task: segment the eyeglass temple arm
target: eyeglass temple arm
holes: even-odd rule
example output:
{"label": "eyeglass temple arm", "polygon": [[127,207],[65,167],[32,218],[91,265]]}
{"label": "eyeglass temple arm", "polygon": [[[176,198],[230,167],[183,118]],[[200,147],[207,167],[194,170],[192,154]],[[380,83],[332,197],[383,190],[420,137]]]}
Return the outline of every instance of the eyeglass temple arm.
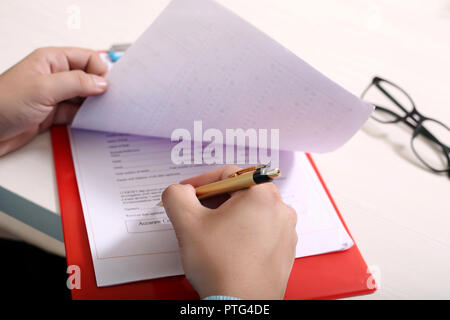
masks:
{"label": "eyeglass temple arm", "polygon": [[[379,90],[383,92],[388,98],[400,108],[407,114],[409,113],[397,100],[388,93],[385,89],[380,86],[378,82],[376,82],[375,85]],[[414,104],[413,105],[414,107]]]}

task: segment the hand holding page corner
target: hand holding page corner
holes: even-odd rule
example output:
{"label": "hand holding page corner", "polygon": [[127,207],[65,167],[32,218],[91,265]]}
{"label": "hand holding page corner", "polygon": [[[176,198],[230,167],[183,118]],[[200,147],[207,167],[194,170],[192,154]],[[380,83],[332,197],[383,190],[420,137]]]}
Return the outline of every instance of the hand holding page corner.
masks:
{"label": "hand holding page corner", "polygon": [[73,127],[92,130],[169,138],[173,130],[179,128],[191,128],[195,120],[204,119],[204,127],[216,128],[224,132],[226,128],[280,128],[280,149],[313,152],[326,152],[337,148],[350,138],[369,117],[372,107],[340,87],[266,35],[228,10],[213,1],[205,0],[174,0],[126,53],[109,74],[110,88],[104,96],[89,98],[79,111],[73,123]]}

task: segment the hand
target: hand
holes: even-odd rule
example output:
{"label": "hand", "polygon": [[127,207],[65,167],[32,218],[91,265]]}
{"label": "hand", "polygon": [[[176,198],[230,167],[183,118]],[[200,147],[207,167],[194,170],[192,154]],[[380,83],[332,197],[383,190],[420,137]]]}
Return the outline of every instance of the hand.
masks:
{"label": "hand", "polygon": [[202,298],[212,295],[223,295],[249,299],[282,299],[284,294],[294,260],[297,240],[296,226],[297,216],[295,210],[284,204],[276,187],[271,183],[266,183],[233,193],[230,198],[215,209],[205,208],[196,197],[194,187],[224,179],[237,170],[237,167],[226,166],[185,181],[181,184],[168,187],[164,192],[162,198],[165,209],[174,227],[179,244],[183,267],[187,278]]}
{"label": "hand", "polygon": [[107,82],[103,77],[107,71],[107,66],[95,51],[77,48],[42,48],[35,51],[0,76],[0,156],[18,148],[29,141],[40,132],[47,129],[53,124],[66,124],[71,122],[84,97],[101,94],[107,90]]}

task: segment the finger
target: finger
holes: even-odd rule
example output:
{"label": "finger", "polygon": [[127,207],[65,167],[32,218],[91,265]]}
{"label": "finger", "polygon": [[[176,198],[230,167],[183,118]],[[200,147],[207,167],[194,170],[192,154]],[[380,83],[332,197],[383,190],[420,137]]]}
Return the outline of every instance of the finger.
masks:
{"label": "finger", "polygon": [[39,124],[39,133],[46,131],[49,127],[50,128],[53,123],[56,113],[57,110],[54,106],[51,111],[45,119],[44,121]]}
{"label": "finger", "polygon": [[60,125],[69,124],[71,123],[80,107],[80,105],[75,103],[65,102],[63,102],[57,105],[56,113],[52,124],[56,125]]}
{"label": "finger", "polygon": [[44,57],[50,64],[50,71],[53,73],[75,70],[82,70],[88,73],[104,76],[108,70],[106,63],[102,60],[98,52],[90,49],[69,47],[53,47],[49,48],[44,48],[38,49],[36,54]]}
{"label": "finger", "polygon": [[81,106],[83,102],[84,102],[86,98],[84,97],[74,97],[74,98],[64,101],[65,102],[72,103],[70,104]]}
{"label": "finger", "polygon": [[196,214],[197,215],[202,213],[209,209],[202,206],[197,197],[194,188],[190,185],[175,184],[168,187],[162,194],[162,201],[167,214],[173,225],[176,231],[182,229],[195,223]]}
{"label": "finger", "polygon": [[43,122],[39,126],[39,132],[46,131],[50,126],[55,125],[61,125],[70,124],[75,116],[81,105],[77,102],[73,103],[69,100],[60,103],[55,107]]}
{"label": "finger", "polygon": [[226,193],[228,194],[223,194],[219,195],[209,198],[201,200],[202,205],[210,209],[216,209],[219,207],[228,200],[230,199],[230,194]]}
{"label": "finger", "polygon": [[56,104],[62,101],[77,97],[85,97],[97,95],[104,93],[107,89],[108,85],[107,80],[94,74],[89,74],[79,70],[71,71],[61,72],[43,76],[43,91],[40,93],[46,97],[50,97],[49,100],[50,104]]}
{"label": "finger", "polygon": [[282,201],[281,195],[277,187],[272,182],[266,182],[268,183],[263,183],[252,186],[247,189],[237,191],[232,194],[232,197],[246,197],[252,201],[256,201],[266,203],[274,203]]}
{"label": "finger", "polygon": [[204,185],[222,180],[228,178],[232,174],[241,169],[237,166],[231,165],[223,166],[195,177],[194,177],[181,181],[180,184],[189,184],[195,187]]}
{"label": "finger", "polygon": [[67,47],[63,49],[69,63],[71,70],[83,70],[88,73],[103,76],[107,73],[108,69],[107,65],[102,59],[99,54],[99,53],[93,50],[89,49]]}

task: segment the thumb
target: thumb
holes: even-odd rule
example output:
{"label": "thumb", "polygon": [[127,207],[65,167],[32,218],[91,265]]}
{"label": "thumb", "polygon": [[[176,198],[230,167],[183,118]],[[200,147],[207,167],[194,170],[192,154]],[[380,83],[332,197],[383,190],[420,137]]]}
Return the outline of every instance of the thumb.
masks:
{"label": "thumb", "polygon": [[106,91],[108,84],[105,78],[92,74],[85,73],[84,71],[78,70],[74,70],[72,71],[60,72],[46,75],[47,79],[45,79],[45,95],[50,98],[52,105],[75,97],[84,97],[102,94]]}
{"label": "thumb", "polygon": [[162,201],[167,214],[178,236],[179,236],[181,232],[194,225],[200,214],[210,209],[208,209],[201,204],[196,195],[194,187],[187,185],[176,184],[168,187],[162,194]]}

